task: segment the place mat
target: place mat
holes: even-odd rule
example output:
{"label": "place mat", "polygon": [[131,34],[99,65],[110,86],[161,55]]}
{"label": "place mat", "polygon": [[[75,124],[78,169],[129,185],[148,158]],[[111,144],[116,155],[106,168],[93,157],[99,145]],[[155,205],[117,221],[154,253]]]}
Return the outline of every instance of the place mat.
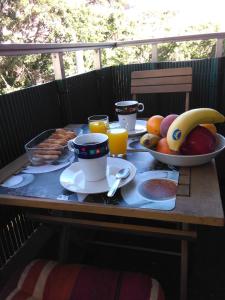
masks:
{"label": "place mat", "polygon": [[138,174],[132,182],[121,188],[121,193],[124,200],[128,205],[128,207],[144,208],[164,210],[171,210],[175,208],[176,196],[178,184],[179,175],[178,171],[159,170],[157,171],[150,171]]}
{"label": "place mat", "polygon": [[11,195],[38,198],[56,199],[60,200],[69,201],[76,201],[81,202],[88,196],[84,194],[73,193],[67,190],[62,187],[59,181],[59,178],[62,172],[66,167],[61,168],[61,169],[50,172],[45,173],[25,174],[21,172],[15,175],[13,175],[0,185],[0,194],[7,194]]}
{"label": "place mat", "polygon": [[[21,172],[16,175],[16,180],[14,180],[15,187],[13,185],[13,181],[8,180],[8,188],[7,186],[0,185],[0,194],[5,194],[22,196],[27,197],[33,197],[53,199],[67,202],[89,202],[99,204],[112,204],[121,207],[132,207],[124,199],[123,189],[121,194],[119,190],[112,202],[104,193],[94,195],[82,194],[69,191],[63,188],[60,183],[59,180],[61,174],[66,167],[48,173],[26,174]],[[166,165],[162,164],[150,159],[152,157],[146,153],[130,153],[127,157],[128,161],[130,161],[138,168],[136,178],[138,178],[150,172],[164,171],[166,169]],[[188,196],[190,187],[190,169],[184,168],[179,169],[181,183],[179,183],[177,194],[178,195],[183,192],[183,187],[186,188],[182,196]],[[165,205],[164,207],[157,206],[152,204],[143,206],[139,202],[136,208],[159,209],[165,209]],[[30,180],[22,181],[20,180],[20,176],[26,176],[30,176]],[[171,171],[167,168],[166,172],[179,173],[176,171]],[[26,182],[26,186],[22,184]],[[182,188],[179,193],[180,186]]]}

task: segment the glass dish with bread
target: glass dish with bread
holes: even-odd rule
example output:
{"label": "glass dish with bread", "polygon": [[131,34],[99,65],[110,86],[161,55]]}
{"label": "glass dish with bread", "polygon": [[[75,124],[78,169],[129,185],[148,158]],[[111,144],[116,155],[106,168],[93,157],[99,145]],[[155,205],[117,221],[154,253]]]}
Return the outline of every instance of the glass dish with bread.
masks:
{"label": "glass dish with bread", "polygon": [[74,131],[67,129],[60,128],[56,129],[50,129],[45,131],[38,135],[30,141],[25,145],[25,149],[29,159],[32,165],[55,164],[62,163],[67,161],[74,155],[69,150],[67,144],[68,141],[76,137],[76,133]]}

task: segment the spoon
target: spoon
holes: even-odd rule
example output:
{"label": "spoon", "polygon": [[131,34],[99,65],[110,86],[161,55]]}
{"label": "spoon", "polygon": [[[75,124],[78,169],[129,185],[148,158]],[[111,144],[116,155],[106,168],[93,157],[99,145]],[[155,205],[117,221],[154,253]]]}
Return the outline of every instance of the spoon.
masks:
{"label": "spoon", "polygon": [[116,179],[112,186],[108,192],[107,195],[108,197],[112,197],[115,193],[119,185],[121,180],[124,179],[125,179],[130,175],[130,171],[129,168],[124,168],[120,170],[119,170],[115,177],[116,177]]}

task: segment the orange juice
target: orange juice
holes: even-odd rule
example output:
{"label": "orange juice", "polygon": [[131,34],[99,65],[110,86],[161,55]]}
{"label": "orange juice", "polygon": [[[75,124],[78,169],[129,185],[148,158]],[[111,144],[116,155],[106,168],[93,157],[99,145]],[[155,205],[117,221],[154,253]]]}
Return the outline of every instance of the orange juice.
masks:
{"label": "orange juice", "polygon": [[126,129],[122,128],[111,128],[107,133],[108,135],[109,141],[109,150],[111,155],[125,155],[126,153],[127,147],[128,133]]}
{"label": "orange juice", "polygon": [[98,120],[89,122],[89,129],[91,133],[102,133],[106,134],[107,132],[108,127],[108,123],[104,121],[96,121]]}

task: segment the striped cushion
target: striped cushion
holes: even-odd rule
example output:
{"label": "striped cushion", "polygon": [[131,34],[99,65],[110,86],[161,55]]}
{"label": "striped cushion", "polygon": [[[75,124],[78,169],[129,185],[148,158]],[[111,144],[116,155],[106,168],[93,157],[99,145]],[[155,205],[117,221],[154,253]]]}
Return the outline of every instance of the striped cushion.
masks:
{"label": "striped cushion", "polygon": [[36,260],[28,264],[18,278],[13,287],[11,282],[11,289],[5,297],[0,299],[13,300],[88,300],[164,300],[163,292],[158,282],[147,275],[139,273],[123,272],[89,266],[79,265],[61,265],[54,261]]}

